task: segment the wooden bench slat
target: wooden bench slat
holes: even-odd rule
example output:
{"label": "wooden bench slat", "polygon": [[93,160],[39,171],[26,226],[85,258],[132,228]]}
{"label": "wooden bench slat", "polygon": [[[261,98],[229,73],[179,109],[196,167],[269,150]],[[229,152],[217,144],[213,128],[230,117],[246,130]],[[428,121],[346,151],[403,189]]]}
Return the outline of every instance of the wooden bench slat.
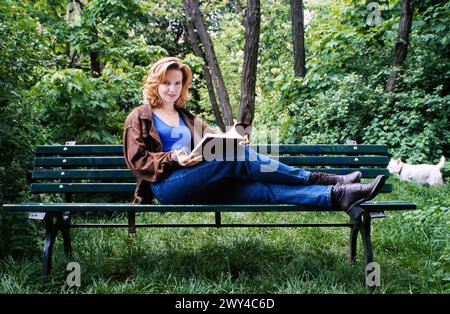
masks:
{"label": "wooden bench slat", "polygon": [[79,169],[75,170],[71,169],[61,169],[57,170],[33,170],[32,175],[32,179],[131,179],[135,181],[136,179],[132,173],[129,169]]}
{"label": "wooden bench slat", "polygon": [[[227,212],[279,212],[302,211],[340,211],[336,209],[321,208],[297,205],[283,204],[269,205],[265,204],[237,205],[142,205],[135,205],[127,203],[119,204],[99,203],[24,203],[22,204],[7,204],[3,205],[3,211],[8,212],[17,212],[22,211],[35,212],[46,212],[67,211],[78,212],[93,211],[104,212],[111,211],[134,212]],[[416,206],[413,202],[393,201],[382,201],[378,202],[368,202],[361,204],[362,208],[370,212],[394,210],[415,210]]]}
{"label": "wooden bench slat", "polygon": [[[343,156],[303,156],[299,157],[295,156],[281,156],[277,159],[283,163],[295,166],[387,166],[389,159],[385,156],[359,156],[355,157]],[[99,167],[114,166],[126,167],[124,157],[115,156],[107,157],[103,156],[101,157],[36,157],[34,162],[35,166],[44,167],[48,167],[52,166],[61,167],[88,166],[97,166]]]}
{"label": "wooden bench slat", "polygon": [[355,157],[341,156],[325,156],[327,157],[317,156],[300,157],[294,156],[280,156],[279,161],[286,164],[296,166],[308,166],[312,165],[329,166],[387,166],[389,162],[388,157],[384,156],[359,156]]}
{"label": "wooden bench slat", "polygon": [[273,152],[278,152],[281,154],[347,154],[353,155],[355,154],[378,155],[388,155],[388,149],[387,145],[344,145],[320,144],[314,145],[292,144],[272,145],[263,144],[259,145],[249,145],[253,148],[260,152],[270,153]]}
{"label": "wooden bench slat", "polygon": [[[136,183],[32,183],[30,189],[30,193],[119,193],[117,192],[132,193],[135,189]],[[392,191],[392,184],[385,184],[380,192],[387,193]]]}
{"label": "wooden bench slat", "polygon": [[362,173],[363,178],[374,178],[379,175],[385,175],[389,177],[390,175],[389,171],[387,169],[383,168],[303,168],[309,171],[318,171],[327,173],[331,173],[340,175],[344,175],[355,171],[361,171]]}
{"label": "wooden bench slat", "polygon": [[61,145],[37,145],[35,151],[36,156],[49,155],[99,155],[104,154],[123,155],[123,145]]}
{"label": "wooden bench slat", "polygon": [[[79,169],[75,170],[71,169],[60,169],[56,170],[32,170],[32,179],[100,179],[125,179],[136,180],[134,176],[129,169]],[[308,171],[319,171],[329,173],[333,173],[341,175],[347,174],[357,170],[362,172],[364,178],[373,178],[381,174],[389,176],[389,172],[387,169],[373,168],[304,168]]]}
{"label": "wooden bench slat", "polygon": [[137,183],[32,183],[30,189],[30,193],[116,193],[121,192],[126,193],[130,193],[134,192]]}
{"label": "wooden bench slat", "polygon": [[123,156],[116,156],[108,157],[102,156],[104,157],[36,157],[33,165],[42,167],[47,166],[65,167],[80,166],[115,166],[119,166],[126,167],[125,161]]}
{"label": "wooden bench slat", "polygon": [[[259,144],[249,146],[262,152],[278,151],[282,154],[363,154],[386,155],[388,154],[388,149],[387,145],[380,144],[378,145],[347,145],[325,144],[310,145],[296,144],[284,144],[278,145]],[[34,153],[39,156],[52,155],[100,155],[102,154],[123,155],[123,145],[37,145]]]}

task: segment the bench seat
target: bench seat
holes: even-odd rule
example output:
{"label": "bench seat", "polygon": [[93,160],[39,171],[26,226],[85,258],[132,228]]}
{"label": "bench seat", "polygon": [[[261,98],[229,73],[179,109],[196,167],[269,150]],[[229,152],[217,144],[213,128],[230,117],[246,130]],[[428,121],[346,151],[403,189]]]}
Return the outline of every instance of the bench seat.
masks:
{"label": "bench seat", "polygon": [[[1,207],[2,212],[30,212],[29,219],[44,220],[46,230],[43,257],[42,277],[45,282],[51,272],[52,249],[57,235],[60,231],[63,238],[65,252],[68,257],[72,256],[70,228],[95,228],[126,227],[130,233],[136,233],[136,228],[147,227],[327,227],[350,227],[349,256],[351,261],[355,263],[356,257],[357,235],[361,234],[364,250],[364,262],[366,266],[373,261],[371,237],[371,220],[375,218],[385,218],[388,211],[416,210],[416,204],[405,201],[370,201],[359,205],[361,216],[350,216],[336,209],[284,204],[244,204],[234,205],[222,204],[200,205],[160,205],[156,204],[140,205],[130,204],[136,183],[135,178],[125,164],[122,145],[38,145],[36,149],[30,192],[37,195],[38,201],[43,194],[58,198],[61,202],[26,202],[19,204],[5,204]],[[343,175],[357,170],[363,173],[363,181],[374,178],[380,174],[389,176],[389,172],[386,168],[390,158],[387,145],[304,145],[294,144],[272,145],[261,144],[250,146],[260,153],[269,155],[286,164],[312,171],[318,171]],[[224,212],[339,212],[347,221],[291,223],[287,222],[271,223],[224,223],[220,214]],[[172,212],[184,213],[197,212],[213,212],[215,219],[212,223],[136,223],[136,214],[144,212]],[[125,213],[128,223],[72,223],[72,214],[82,215],[89,212],[108,213],[108,212]],[[392,184],[386,183],[380,193],[392,193]]]}
{"label": "bench seat", "polygon": [[[332,208],[322,208],[285,204],[277,204],[271,205],[265,204],[219,205],[221,204],[209,205],[140,205],[112,203],[25,203],[21,204],[7,204],[3,206],[3,211],[12,212],[37,212],[41,211],[48,212],[58,212],[62,211],[66,212],[218,212],[312,212],[322,211],[336,212],[341,212],[340,210]],[[361,204],[362,209],[368,212],[393,211],[413,210],[417,208],[413,202],[395,201],[380,201],[376,202],[370,201]]]}

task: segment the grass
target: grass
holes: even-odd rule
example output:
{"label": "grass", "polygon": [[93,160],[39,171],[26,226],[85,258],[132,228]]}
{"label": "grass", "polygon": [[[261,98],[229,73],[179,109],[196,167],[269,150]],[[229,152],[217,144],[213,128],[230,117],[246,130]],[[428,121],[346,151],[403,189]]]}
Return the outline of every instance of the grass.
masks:
{"label": "grass", "polygon": [[[40,284],[41,255],[30,254],[20,259],[6,258],[0,262],[0,293],[289,293],[367,293],[363,279],[363,254],[359,238],[357,263],[353,265],[348,261],[348,229],[340,228],[207,228],[153,229],[137,229],[136,235],[129,235],[125,229],[72,229],[74,257],[69,261],[64,258],[61,237],[57,241],[54,249],[53,274],[46,287]],[[404,213],[388,213],[388,219],[374,219],[372,237],[375,261],[381,265],[381,285],[374,293],[450,293],[450,247],[449,243],[450,211],[449,183],[440,188],[432,188],[400,182],[392,177],[394,193],[378,196],[376,200],[392,199],[417,202],[419,211]],[[348,220],[343,213],[224,213],[223,222],[252,222],[313,221]],[[167,214],[148,213],[138,216],[140,221],[197,223],[215,221],[212,213]],[[70,288],[66,285],[66,266],[72,260],[81,265],[81,286]],[[98,220],[123,222],[121,216],[106,220],[101,216]],[[87,221],[93,218],[78,218],[78,221]]]}

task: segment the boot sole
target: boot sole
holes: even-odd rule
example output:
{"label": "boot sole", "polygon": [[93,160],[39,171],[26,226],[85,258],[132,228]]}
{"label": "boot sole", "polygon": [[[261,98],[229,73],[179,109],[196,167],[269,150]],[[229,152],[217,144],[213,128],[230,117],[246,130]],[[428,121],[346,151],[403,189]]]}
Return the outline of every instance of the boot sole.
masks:
{"label": "boot sole", "polygon": [[[383,175],[379,175],[381,176],[377,176],[376,180],[377,180],[375,185],[373,189],[371,191],[368,197],[362,199],[357,201],[351,205],[349,207],[347,211],[348,212],[352,213],[355,208],[356,207],[361,204],[374,198],[385,184],[387,177]],[[360,214],[359,213],[358,217],[354,217],[354,218],[358,218]]]}

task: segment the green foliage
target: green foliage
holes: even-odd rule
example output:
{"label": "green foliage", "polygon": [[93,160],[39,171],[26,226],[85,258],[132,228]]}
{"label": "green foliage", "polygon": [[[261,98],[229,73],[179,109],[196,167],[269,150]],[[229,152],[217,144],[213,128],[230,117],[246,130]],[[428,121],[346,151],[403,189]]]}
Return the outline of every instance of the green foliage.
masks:
{"label": "green foliage", "polygon": [[[90,78],[79,69],[67,69],[43,76],[41,80],[33,88],[29,96],[39,110],[37,118],[47,137],[45,142],[62,144],[68,140],[74,140],[80,143],[96,143],[100,141],[106,143],[114,143],[119,141],[122,129],[120,123],[124,117],[119,110],[117,98],[125,98],[129,107],[130,101],[139,99],[139,88],[135,83],[130,81],[126,75],[116,77],[113,73],[106,72],[101,78]],[[122,94],[128,89],[126,95]]]}
{"label": "green foliage", "polygon": [[[99,143],[121,143],[124,118],[133,108],[141,103],[142,80],[148,69],[149,65],[161,57],[170,54],[176,55],[185,48],[177,42],[173,28],[182,17],[181,10],[176,11],[172,17],[164,11],[152,12],[139,1],[123,0],[112,1],[108,0],[82,1],[85,5],[82,10],[81,23],[74,26],[68,25],[66,19],[67,2],[40,0],[36,1],[16,0],[5,0],[0,5],[0,29],[4,36],[0,44],[0,141],[2,149],[0,162],[0,204],[14,202],[27,201],[31,198],[27,191],[30,180],[34,147],[39,144],[62,143],[68,140],[76,140],[78,144]],[[25,251],[33,251],[35,244],[32,227],[23,216],[1,215],[0,252],[2,257],[7,254],[20,255]],[[92,77],[91,52],[98,52],[103,74],[97,78]],[[178,34],[182,30],[178,24]]]}
{"label": "green foliage", "polygon": [[[27,191],[32,163],[32,155],[35,144],[39,143],[40,137],[33,119],[34,108],[22,100],[26,90],[32,86],[35,80],[39,75],[35,68],[52,64],[48,54],[49,50],[44,39],[39,36],[39,25],[37,19],[29,13],[29,6],[22,1],[13,1],[7,0],[0,3],[0,29],[2,36],[0,43],[0,145],[0,204],[20,201],[29,198]],[[0,259],[8,254],[17,257],[35,253],[37,235],[32,225],[26,221],[25,215],[12,215],[0,214]]]}
{"label": "green foliage", "polygon": [[34,71],[35,65],[40,65],[44,66],[48,65],[46,54],[50,52],[43,39],[38,35],[39,29],[38,20],[29,14],[28,8],[20,2],[16,3],[11,0],[4,0],[0,5],[0,31],[2,34],[2,39],[0,43],[0,106],[3,107],[12,99],[18,98],[22,88],[27,88],[32,86],[34,77],[40,75]]}
{"label": "green foliage", "polygon": [[410,92],[398,92],[394,94],[383,94],[383,102],[378,103],[378,106],[374,107],[373,114],[374,119],[371,122],[365,129],[365,136],[368,142],[376,142],[389,144],[393,148],[391,151],[392,156],[407,157],[408,162],[417,163],[437,163],[439,159],[444,153],[443,148],[448,145],[447,141],[450,135],[450,124],[448,118],[450,115],[450,96],[441,97],[439,94],[443,86],[439,86],[433,94],[428,94],[421,90],[413,90]]}
{"label": "green foliage", "polygon": [[[449,85],[443,83],[450,80],[447,35],[449,5],[442,2],[428,8],[421,13],[415,12],[413,26],[406,63],[400,73],[396,89],[393,93],[385,93],[384,88],[391,72],[392,48],[397,36],[399,17],[399,1],[389,7],[382,7],[383,22],[375,27],[365,26],[367,12],[363,3],[350,1],[334,2],[330,1],[326,5],[309,7],[316,15],[311,23],[306,26],[306,63],[307,73],[304,78],[295,78],[290,50],[280,55],[283,47],[288,47],[291,40],[288,35],[290,24],[280,22],[273,16],[268,28],[263,19],[261,41],[262,52],[258,75],[262,96],[258,101],[254,125],[267,128],[278,127],[280,131],[280,143],[344,143],[346,139],[353,139],[360,143],[384,143],[389,145],[393,155],[402,157],[410,162],[436,162],[449,149],[450,127],[448,118],[450,114]],[[281,4],[270,9],[287,20],[289,7]],[[269,27],[270,35],[264,33]]]}
{"label": "green foliage", "polygon": [[[0,107],[0,144],[1,150],[0,157],[0,205],[7,203],[19,202],[26,199],[29,200],[30,196],[27,191],[31,168],[34,145],[38,143],[40,136],[36,131],[36,127],[30,117],[33,111],[31,107],[24,105],[19,102],[13,101],[4,107]],[[35,254],[38,248],[37,243],[38,235],[35,226],[30,223],[27,219],[27,215],[21,214],[16,215],[0,213],[0,259],[8,255],[19,257]]]}
{"label": "green foliage", "polygon": [[[20,107],[16,102],[12,105],[0,109],[0,146],[2,151],[0,161],[0,205],[7,203],[19,202],[30,197],[29,193],[27,193],[28,181],[32,164],[32,159],[33,145],[36,139],[32,137],[34,133],[32,129],[32,124],[29,120],[30,108]],[[16,215],[0,213],[0,259],[4,258],[7,254],[16,257],[21,257],[36,253],[38,235],[34,226],[26,220],[27,216],[23,214]]]}

